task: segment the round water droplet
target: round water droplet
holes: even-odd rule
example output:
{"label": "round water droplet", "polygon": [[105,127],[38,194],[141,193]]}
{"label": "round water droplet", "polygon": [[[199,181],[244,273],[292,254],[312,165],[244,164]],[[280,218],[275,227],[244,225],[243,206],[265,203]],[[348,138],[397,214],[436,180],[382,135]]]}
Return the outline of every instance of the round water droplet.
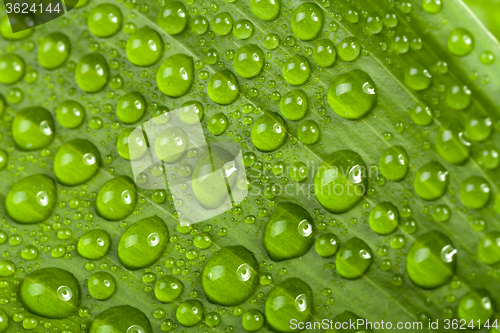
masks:
{"label": "round water droplet", "polygon": [[191,26],[191,31],[198,35],[202,35],[206,33],[208,29],[209,25],[209,22],[207,18],[203,16],[199,16],[193,19]]}
{"label": "round water droplet", "polygon": [[313,51],[313,58],[317,65],[327,68],[332,66],[336,59],[336,48],[334,44],[330,39],[325,38],[318,41],[315,45]]}
{"label": "round water droplet", "polygon": [[388,201],[384,201],[376,205],[371,211],[369,217],[369,224],[372,230],[377,233],[382,235],[386,235],[391,233],[395,231],[399,224],[399,212],[396,206]]}
{"label": "round water droplet", "polygon": [[7,194],[5,201],[5,209],[8,215],[14,220],[19,223],[26,224],[38,223],[48,219],[52,215],[57,203],[57,191],[55,181],[51,178],[43,174],[35,174],[21,179],[14,184]]}
{"label": "round water droplet", "polygon": [[105,4],[100,4],[92,8],[92,9],[88,15],[87,22],[89,29],[95,36],[103,38],[111,37],[120,31],[122,25],[123,19],[122,13],[119,7],[108,3],[103,3]]}
{"label": "round water droplet", "polygon": [[221,112],[220,112],[211,117],[208,123],[208,128],[212,134],[217,135],[217,136],[223,134],[226,129],[228,125],[228,120],[225,114]]}
{"label": "round water droplet", "polygon": [[319,139],[320,133],[319,125],[313,120],[306,120],[301,123],[298,128],[297,136],[299,141],[303,143],[308,145],[316,143]]}
{"label": "round water droplet", "polygon": [[88,288],[90,295],[96,299],[101,301],[109,299],[116,291],[116,282],[113,276],[106,272],[100,271],[102,272],[97,272],[91,275],[88,281]]}
{"label": "round water droplet", "polygon": [[109,333],[113,332],[128,333],[153,333],[153,331],[149,320],[145,314],[137,308],[127,305],[113,307],[99,314],[92,322],[89,333]]}
{"label": "round water droplet", "polygon": [[134,210],[138,200],[134,182],[128,176],[119,176],[108,181],[100,188],[96,201],[96,212],[102,217],[108,220],[115,221],[122,220],[129,216]]}
{"label": "round water droplet", "polygon": [[187,150],[189,144],[187,135],[181,128],[177,127],[168,127],[158,135],[156,139],[154,149],[156,154],[158,158],[166,163],[170,164],[175,162],[181,159],[181,158]]}
{"label": "round water droplet", "polygon": [[432,81],[432,77],[427,68],[423,65],[419,63],[415,63],[412,65],[406,67],[404,75],[405,83],[410,88],[418,91],[427,89],[430,85]]}
{"label": "round water droplet", "polygon": [[432,14],[436,14],[442,11],[443,5],[442,0],[422,0],[422,6],[425,12]]}
{"label": "round water droplet", "polygon": [[32,313],[46,318],[55,319],[62,319],[71,316],[79,307],[81,300],[81,294],[79,282],[71,272],[58,268],[42,268],[34,271],[26,276],[22,282],[19,289],[19,294],[21,301],[28,310]]}
{"label": "round water droplet", "polygon": [[412,120],[418,125],[423,126],[427,126],[431,124],[433,120],[433,113],[430,107],[427,105],[423,103],[419,103],[412,109],[411,116]]}
{"label": "round water droplet", "polygon": [[233,246],[225,247],[216,252],[207,262],[203,268],[201,281],[204,294],[211,303],[226,306],[232,306],[239,305],[252,296],[256,289],[259,281],[258,270],[258,264],[252,252],[241,246]]}
{"label": "round water droplet", "polygon": [[55,32],[45,37],[40,43],[38,51],[38,59],[42,67],[49,69],[53,69],[57,68],[63,64],[68,58],[70,54],[71,48],[71,44],[69,38],[64,34],[59,32]]}
{"label": "round water droplet", "polygon": [[256,148],[262,151],[273,151],[281,147],[284,143],[287,136],[286,125],[283,119],[276,113],[273,112],[264,114],[257,119],[254,123],[251,130],[251,138],[252,142]]}
{"label": "round water droplet", "polygon": [[160,66],[157,73],[157,84],[162,93],[170,97],[176,98],[187,94],[191,88],[194,80],[194,66],[192,58],[184,54],[179,53],[169,57]]}
{"label": "round water droplet", "polygon": [[462,164],[466,162],[469,156],[470,150],[470,143],[461,125],[457,121],[440,128],[437,132],[435,140],[435,146],[438,153],[443,159],[452,164]]}
{"label": "round water droplet", "polygon": [[500,262],[500,231],[491,231],[486,233],[479,243],[478,246],[478,256],[481,261],[489,265],[493,265]]}
{"label": "round water droplet", "polygon": [[15,13],[11,13],[10,15],[6,15],[2,17],[0,24],[0,33],[3,38],[7,40],[13,41],[20,40],[24,39],[30,36],[34,31],[34,29],[27,29],[16,32],[14,32],[10,23],[9,16],[13,19],[17,20],[21,19],[23,25],[28,26],[34,23],[30,15],[15,15]]}
{"label": "round water droplet", "polygon": [[468,138],[473,141],[483,141],[487,139],[491,135],[492,131],[492,127],[493,123],[490,117],[480,116],[473,116],[466,121],[465,129]]}
{"label": "round water droplet", "polygon": [[282,97],[280,101],[280,110],[284,117],[290,120],[299,120],[304,117],[307,111],[308,107],[308,98],[306,93],[302,90],[291,90]]}
{"label": "round water droplet", "polygon": [[[489,293],[483,289],[479,289],[477,290],[471,290],[464,295],[460,300],[458,306],[458,316],[460,320],[466,322],[468,325],[472,324],[474,330],[482,328],[493,315],[495,311],[494,307],[494,303]],[[485,327],[489,329],[489,326]]]}
{"label": "round water droplet", "polygon": [[279,0],[250,0],[250,4],[252,12],[260,19],[268,21],[276,19],[280,15],[281,1]]}
{"label": "round water droplet", "polygon": [[338,54],[340,58],[344,61],[350,62],[356,60],[359,56],[361,52],[361,46],[357,39],[354,37],[347,37],[343,39],[338,47]]}
{"label": "round water droplet", "polygon": [[75,186],[86,182],[94,177],[100,169],[101,163],[101,156],[99,151],[95,145],[86,139],[76,139],[65,143],[58,151],[56,154],[53,167],[55,175],[59,183],[69,186]]}
{"label": "round water droplet", "polygon": [[383,176],[392,181],[399,181],[403,180],[406,176],[408,172],[409,168],[409,159],[408,155],[406,151],[402,146],[397,145],[389,148],[385,150],[381,157],[379,161],[379,169]]}
{"label": "round water droplet", "polygon": [[214,18],[212,22],[212,28],[215,33],[220,36],[225,36],[229,34],[232,30],[233,26],[233,19],[231,15],[227,12],[224,12],[217,14]]}
{"label": "round water droplet", "polygon": [[324,18],[322,9],[317,5],[313,3],[303,3],[296,8],[293,13],[291,19],[291,25],[292,31],[295,36],[301,40],[306,41],[314,39],[318,36],[321,31],[323,27],[324,22]]}
{"label": "round water droplet", "polygon": [[236,72],[241,76],[245,78],[252,78],[260,74],[264,66],[264,53],[257,45],[253,44],[246,44],[239,49],[236,53],[233,59],[233,66]]}
{"label": "round water droplet", "polygon": [[335,78],[333,82],[330,85],[327,95],[330,107],[340,116],[347,119],[361,119],[374,107],[377,101],[377,95],[374,82],[366,72],[359,70],[353,70]]}
{"label": "round water droplet", "polygon": [[462,182],[460,189],[460,197],[463,204],[468,207],[474,209],[479,209],[484,207],[488,202],[490,198],[491,194],[491,188],[488,182],[484,178],[477,176],[471,176]]}
{"label": "round water droplet", "polygon": [[274,286],[267,296],[265,304],[265,313],[268,324],[273,331],[280,332],[292,332],[290,323],[296,320],[299,322],[307,322],[311,321],[314,307],[313,300],[313,293],[309,285],[300,279],[295,277],[287,279],[279,284]]}
{"label": "round water droplet", "polygon": [[146,111],[146,103],[145,99],[141,93],[136,91],[134,92],[130,92],[122,96],[118,102],[116,108],[116,112],[118,117],[120,121],[126,124],[132,124],[138,121],[142,118]]}
{"label": "round water droplet", "polygon": [[54,139],[55,129],[53,118],[50,112],[44,108],[40,107],[28,107],[17,114],[12,123],[12,137],[19,149],[28,151],[41,149],[50,145]]}
{"label": "round water droplet", "polygon": [[187,25],[189,15],[187,10],[183,3],[179,1],[172,1],[166,3],[166,4],[159,13],[158,18],[158,24],[167,34],[171,35],[175,35],[179,34],[184,31]]}
{"label": "round water droplet", "polygon": [[16,272],[16,267],[14,263],[12,261],[8,260],[1,259],[0,262],[0,277],[8,277],[13,276]]}
{"label": "round water droplet", "polygon": [[79,86],[84,92],[91,93],[95,93],[103,89],[109,79],[110,74],[108,65],[105,58],[100,53],[91,53],[81,58],[76,67],[75,76],[77,82]]}
{"label": "round water droplet", "polygon": [[336,268],[341,277],[348,279],[357,279],[364,275],[373,262],[373,254],[369,245],[359,238],[353,237],[345,243],[341,245],[340,249],[336,256]]}
{"label": "round water droplet", "polygon": [[239,94],[239,84],[237,79],[235,75],[228,69],[224,69],[215,73],[211,76],[207,86],[207,92],[210,99],[216,103],[224,105],[228,105],[233,103],[238,98]]}
{"label": "round water droplet", "polygon": [[24,76],[25,70],[25,63],[23,59],[19,56],[15,54],[11,53],[6,53],[0,56],[0,83],[7,85],[13,84],[20,80]]}
{"label": "round water droplet", "polygon": [[447,236],[438,231],[430,231],[418,237],[410,247],[407,255],[406,264],[406,270],[409,277],[416,285],[425,289],[434,289],[450,282],[454,275],[456,264],[456,250],[451,241]]}
{"label": "round water droplet", "polygon": [[155,288],[155,295],[157,299],[161,302],[165,303],[169,303],[173,302],[180,297],[184,290],[184,284],[180,280],[175,277],[171,275],[167,275],[160,278],[157,282]]}
{"label": "round water droplet", "polygon": [[147,26],[145,26],[132,34],[127,41],[126,50],[127,57],[131,63],[137,66],[150,66],[158,62],[163,54],[164,44],[161,36],[154,30]]}
{"label": "round water droplet", "polygon": [[83,257],[89,259],[99,259],[105,256],[108,252],[111,246],[111,238],[108,232],[104,230],[97,230],[99,229],[86,232],[86,233],[81,236],[78,242],[77,249],[78,253]]}
{"label": "round water droplet", "polygon": [[462,110],[466,108],[470,105],[472,97],[471,92],[468,87],[464,85],[460,85],[456,84],[449,87],[446,93],[446,104],[451,108],[457,110]]}
{"label": "round water droplet", "polygon": [[449,180],[448,177],[448,171],[440,163],[432,161],[426,164],[419,168],[415,176],[414,181],[414,188],[416,192],[419,197],[425,200],[435,200],[439,198],[444,195],[447,189]]}
{"label": "round water droplet", "polygon": [[176,311],[176,318],[182,326],[190,327],[194,326],[200,322],[203,318],[204,314],[204,308],[203,304],[198,300],[188,300],[181,303],[178,307]]}
{"label": "round water droplet", "polygon": [[322,206],[329,211],[335,214],[345,213],[355,207],[356,205],[363,197],[368,185],[366,171],[366,166],[360,155],[353,151],[347,150],[341,150],[335,152],[324,161],[318,169],[314,178],[314,190],[316,197]]}
{"label": "round water droplet", "polygon": [[81,125],[85,117],[85,110],[81,104],[73,100],[68,100],[61,102],[57,108],[56,112],[56,116],[59,123],[65,128],[72,129],[76,128]]}
{"label": "round water droplet", "polygon": [[483,64],[488,65],[494,64],[495,58],[494,54],[490,51],[487,50],[487,51],[482,52],[480,56],[480,60]]}
{"label": "round water droplet", "polygon": [[279,36],[277,34],[271,33],[265,36],[263,43],[264,47],[270,50],[274,50],[275,49],[279,46],[280,40]]}
{"label": "round water droplet", "polygon": [[242,40],[250,38],[253,34],[254,30],[254,27],[251,21],[243,19],[235,23],[233,31],[233,35],[237,38]]}
{"label": "round water droplet", "polygon": [[307,59],[303,56],[299,54],[295,54],[295,55],[288,59],[285,63],[282,68],[282,73],[283,77],[289,84],[294,85],[301,85],[307,82],[310,76],[311,72],[309,63]]}
{"label": "round water droplet", "polygon": [[119,240],[117,253],[120,263],[128,269],[135,270],[149,266],[158,260],[164,253],[168,243],[169,235],[167,227],[162,219],[156,216],[145,218],[133,224],[124,231]]}
{"label": "round water droplet", "polygon": [[449,35],[447,40],[447,44],[449,51],[453,54],[457,56],[465,56],[469,54],[473,51],[475,42],[474,43],[474,38],[472,34],[467,30],[463,28],[456,28]]}
{"label": "round water droplet", "polygon": [[305,209],[298,205],[290,202],[280,202],[277,206],[264,227],[263,242],[267,255],[274,261],[281,261],[302,256],[308,252],[314,243],[314,234],[313,219]]}
{"label": "round water droplet", "polygon": [[339,241],[337,237],[332,233],[326,233],[317,238],[316,242],[315,243],[315,249],[318,254],[323,257],[327,258],[331,257],[337,252],[339,245]]}
{"label": "round water droplet", "polygon": [[381,32],[383,28],[383,22],[382,18],[379,14],[375,13],[370,13],[366,18],[366,22],[365,26],[366,30],[368,33],[373,35],[377,34]]}

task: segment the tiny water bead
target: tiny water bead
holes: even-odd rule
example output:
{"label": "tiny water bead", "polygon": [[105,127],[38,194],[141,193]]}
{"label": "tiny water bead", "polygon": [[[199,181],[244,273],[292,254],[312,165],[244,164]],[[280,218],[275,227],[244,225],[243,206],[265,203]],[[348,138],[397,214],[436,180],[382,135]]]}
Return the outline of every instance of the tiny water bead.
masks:
{"label": "tiny water bead", "polygon": [[175,98],[180,97],[188,93],[191,89],[194,79],[194,64],[192,58],[184,54],[179,53],[168,57],[161,65],[158,70],[156,79],[158,87],[163,94]]}
{"label": "tiny water bead", "polygon": [[290,323],[294,320],[298,322],[306,322],[310,321],[313,315],[313,293],[309,285],[300,279],[293,277],[285,280],[279,284],[274,286],[267,296],[265,303],[265,314],[267,322],[271,330],[279,332],[292,332]]}
{"label": "tiny water bead", "polygon": [[254,30],[254,26],[251,21],[245,19],[239,21],[235,23],[233,31],[233,35],[237,38],[242,40],[250,38],[253,34]]}
{"label": "tiny water bead", "polygon": [[369,218],[369,224],[372,230],[377,233],[382,235],[386,235],[391,233],[395,231],[399,224],[399,212],[396,206],[388,201],[385,201],[378,204],[371,210]]}
{"label": "tiny water bead", "polygon": [[316,38],[320,33],[323,27],[324,21],[324,17],[322,9],[317,5],[313,3],[303,3],[295,9],[292,15],[291,20],[291,26],[293,34],[299,39],[305,41],[312,40]]}
{"label": "tiny water bead", "polygon": [[190,327],[194,326],[200,322],[203,318],[204,314],[204,308],[203,303],[198,300],[188,300],[181,303],[178,307],[176,311],[176,318],[182,326]]}
{"label": "tiny water bead", "polygon": [[227,12],[221,12],[223,13],[218,13],[214,18],[212,22],[212,28],[213,30],[217,35],[224,36],[228,35],[232,30],[233,26],[233,19],[231,15]]}
{"label": "tiny water bead", "polygon": [[103,3],[96,6],[92,8],[88,16],[87,20],[87,24],[89,29],[95,36],[103,38],[111,37],[120,31],[123,21],[123,17],[120,8],[112,4],[107,3]]}
{"label": "tiny water bead", "polygon": [[435,220],[439,222],[447,222],[449,219],[451,215],[451,211],[449,207],[443,204],[439,205],[437,205],[434,209],[432,215]]}
{"label": "tiny water bead", "polygon": [[171,303],[178,299],[182,294],[184,290],[184,285],[182,281],[171,275],[167,275],[162,277],[156,282],[155,289],[155,295],[157,299],[161,302],[166,303]]}
{"label": "tiny water bead", "polygon": [[148,148],[146,142],[145,137],[142,130],[137,130],[133,128],[127,128],[122,131],[117,140],[117,151],[121,157],[127,160],[135,160],[141,158],[146,152]]}
{"label": "tiny water bead", "polygon": [[69,38],[64,34],[59,32],[55,32],[45,37],[40,43],[38,50],[38,58],[40,65],[46,69],[52,70],[61,66],[68,58],[70,54],[71,50],[71,44]]}
{"label": "tiny water bead", "polygon": [[432,161],[419,168],[415,176],[413,184],[417,195],[422,199],[431,201],[439,198],[444,195],[447,190],[449,179],[448,172],[444,166],[438,162]]}
{"label": "tiny water bead", "polygon": [[270,21],[275,19],[280,15],[281,1],[279,0],[250,0],[250,4],[252,12],[259,18],[266,21]]}
{"label": "tiny water bead", "polygon": [[332,213],[337,214],[343,213],[348,211],[355,207],[363,197],[368,186],[366,165],[360,155],[353,151],[347,150],[340,150],[335,152],[324,160],[316,172],[314,179],[314,191],[317,199],[323,207]]}
{"label": "tiny water bead", "polygon": [[254,294],[259,282],[258,270],[258,264],[252,252],[240,245],[222,248],[212,255],[205,265],[202,272],[201,283],[204,294],[211,303],[226,306],[234,306],[242,303]]}
{"label": "tiny water bead", "polygon": [[447,106],[453,109],[458,110],[462,110],[466,108],[470,105],[472,99],[471,92],[467,86],[458,84],[456,84],[449,87],[446,93],[446,98],[445,96]]}
{"label": "tiny water bead", "polygon": [[96,299],[101,301],[109,299],[116,291],[116,282],[113,276],[106,272],[100,271],[102,272],[97,272],[91,275],[88,281],[88,289],[91,296]]}
{"label": "tiny water bead", "polygon": [[55,182],[52,178],[44,174],[35,174],[23,178],[15,183],[9,191],[5,199],[5,209],[9,217],[18,223],[29,224],[38,223],[48,219],[52,215],[57,203],[57,190]]}
{"label": "tiny water bead", "polygon": [[297,135],[298,140],[303,143],[306,144],[310,145],[316,143],[319,139],[320,135],[320,131],[319,126],[314,120],[306,120],[301,123],[298,128]]}
{"label": "tiny water bead", "polygon": [[295,54],[286,61],[282,68],[282,73],[283,77],[289,84],[294,85],[302,85],[306,83],[310,76],[311,72],[310,66],[307,58],[299,54]]}
{"label": "tiny water bead", "polygon": [[185,29],[187,25],[189,16],[187,10],[185,6],[182,2],[178,1],[169,1],[162,8],[158,15],[158,24],[160,28],[170,35],[176,35],[182,33]]}
{"label": "tiny water bead", "polygon": [[46,318],[55,319],[60,319],[67,318],[77,311],[80,305],[81,299],[81,292],[79,283],[73,274],[65,270],[52,267],[54,268],[44,268],[36,270],[26,276],[22,282],[19,289],[19,294],[21,301],[28,310],[32,313]]}
{"label": "tiny water bead", "polygon": [[395,145],[385,150],[381,157],[379,161],[379,167],[380,171],[384,177],[391,181],[396,181],[394,182],[402,181],[406,176],[408,172],[409,168],[409,158],[407,153],[403,146]]}
{"label": "tiny water bead", "polygon": [[17,114],[12,123],[12,136],[18,149],[30,151],[44,148],[50,145],[54,141],[55,127],[53,118],[51,114],[46,108],[36,106],[38,107],[28,107],[17,113]]}
{"label": "tiny water bead", "polygon": [[404,76],[405,84],[412,89],[420,91],[426,89],[430,86],[432,81],[432,77],[430,73],[427,68],[423,65],[419,63],[415,63],[410,66],[408,66],[405,70]]}
{"label": "tiny water bead", "polygon": [[460,198],[463,204],[469,208],[476,209],[481,209],[487,204],[490,199],[491,193],[491,188],[488,182],[484,178],[477,176],[471,176],[463,181],[460,187]]}
{"label": "tiny water bead", "polygon": [[465,131],[467,136],[470,140],[478,142],[486,140],[490,136],[492,132],[492,127],[493,123],[490,117],[478,116],[473,116],[468,119],[465,125]]}
{"label": "tiny water bead", "polygon": [[336,265],[337,271],[340,275],[342,277],[346,279],[357,279],[364,275],[373,263],[373,253],[369,245],[359,238],[353,237],[343,244],[341,246],[336,256]]}
{"label": "tiny water bead", "polygon": [[96,201],[96,210],[99,216],[111,221],[115,221],[122,220],[129,216],[134,210],[138,200],[134,182],[128,176],[119,176],[107,181],[100,189]]}
{"label": "tiny water bead", "polygon": [[101,163],[101,156],[99,151],[93,143],[85,139],[74,139],[61,146],[55,156],[53,167],[55,176],[60,183],[67,186],[75,186],[86,182],[94,177],[100,169]]}
{"label": "tiny water bead", "polygon": [[471,143],[468,140],[462,127],[459,123],[454,122],[439,128],[436,135],[435,144],[436,149],[440,156],[448,162],[452,164],[462,164],[466,162],[469,156]]}
{"label": "tiny water bead", "polygon": [[143,312],[136,308],[128,305],[123,305],[110,308],[102,312],[97,316],[93,320],[88,333],[101,333],[106,332],[113,333],[117,332],[132,333],[153,333],[151,324],[148,318]]}
{"label": "tiny water bead", "polygon": [[277,262],[294,258],[299,257],[307,253],[314,244],[314,228],[313,219],[305,209],[298,205],[290,202],[280,202],[276,207],[266,224],[264,228],[263,239],[264,248],[267,254],[272,260]]}
{"label": "tiny water bead", "polygon": [[158,260],[163,254],[167,246],[169,238],[169,233],[167,227],[162,219],[156,216],[152,216],[140,220],[127,228],[123,233],[120,238],[118,245],[117,253],[120,263],[128,269],[135,270],[149,266]]}
{"label": "tiny water bead", "polygon": [[325,38],[318,41],[315,45],[313,51],[313,58],[317,65],[326,68],[331,67],[334,63],[336,59],[336,48],[334,44],[330,39]]}
{"label": "tiny water bead", "polygon": [[469,325],[473,326],[473,329],[481,329],[493,315],[495,311],[493,299],[492,299],[490,294],[484,289],[478,289],[476,290],[471,290],[464,295],[460,300],[458,306],[458,316],[461,321],[463,321]]}
{"label": "tiny water bead", "polygon": [[447,45],[449,50],[452,54],[460,57],[465,56],[469,54],[473,51],[475,42],[474,43],[474,38],[472,34],[467,30],[463,28],[457,28],[452,31],[448,37],[447,41]]}
{"label": "tiny water bead", "polygon": [[56,117],[60,125],[68,129],[72,129],[76,128],[82,124],[85,117],[85,110],[81,104],[73,100],[68,100],[61,102],[58,106],[56,110]]}
{"label": "tiny water bead", "polygon": [[315,244],[315,249],[318,254],[323,257],[326,258],[332,257],[337,251],[339,246],[339,241],[337,237],[332,233],[326,233],[317,238]]}
{"label": "tiny water bead", "polygon": [[356,69],[336,77],[329,87],[327,95],[329,106],[340,116],[347,119],[361,119],[374,107],[377,101],[377,95],[374,82],[366,72]]}
{"label": "tiny water bead", "polygon": [[494,265],[500,262],[500,231],[490,231],[484,235],[484,236],[480,241],[478,245],[478,249],[477,253],[480,260],[488,265]]}
{"label": "tiny water bead", "polygon": [[228,120],[225,114],[221,112],[214,115],[209,119],[208,124],[208,128],[211,133],[218,136],[225,132],[226,129],[228,125]]}
{"label": "tiny water bead", "polygon": [[483,51],[480,56],[480,60],[483,64],[488,65],[494,64],[495,58],[494,54],[490,51]]}
{"label": "tiny water bead", "polygon": [[278,35],[273,33],[269,33],[271,34],[267,34],[264,39],[263,44],[266,49],[272,50],[276,49],[279,45],[280,41],[280,39]]}
{"label": "tiny water bead", "polygon": [[139,29],[132,34],[127,41],[126,50],[127,57],[133,65],[144,67],[153,65],[159,61],[163,53],[164,45],[162,37],[154,30],[147,26]]}
{"label": "tiny water bead", "polygon": [[138,121],[142,118],[146,111],[146,102],[144,97],[140,92],[134,91],[135,92],[130,92],[122,96],[118,102],[116,108],[116,112],[118,117],[120,121],[126,124],[132,124]]}
{"label": "tiny water bead", "polygon": [[411,113],[411,117],[414,123],[421,126],[427,126],[431,124],[433,120],[433,113],[430,107],[427,105],[423,103],[419,103],[412,109]]}
{"label": "tiny water bead", "polygon": [[286,125],[283,119],[277,113],[271,112],[261,115],[254,123],[251,130],[251,140],[255,147],[261,151],[273,151],[278,149],[285,143],[287,135]]}
{"label": "tiny water bead", "polygon": [[161,132],[157,137],[155,142],[154,149],[156,154],[159,159],[166,163],[170,164],[180,160],[188,148],[188,139],[187,135],[181,128],[177,127],[170,127]]}
{"label": "tiny water bead", "polygon": [[299,120],[304,117],[307,111],[308,107],[308,97],[306,93],[302,90],[291,90],[282,97],[280,101],[280,111],[284,117],[290,120]]}
{"label": "tiny water bead", "polygon": [[308,175],[308,171],[307,166],[304,162],[298,162],[293,164],[290,168],[290,170],[289,174],[291,179],[297,182],[301,182],[307,179]]}
{"label": "tiny water bead", "polygon": [[78,241],[77,248],[78,253],[83,257],[87,259],[91,259],[95,260],[99,259],[103,257],[107,254],[111,247],[111,237],[107,231],[103,230],[96,229],[96,230],[89,231],[82,235]]}
{"label": "tiny water bead", "polygon": [[339,46],[337,51],[340,58],[344,61],[351,62],[357,59],[359,56],[361,52],[361,46],[357,39],[354,37],[345,37],[341,42]]}
{"label": "tiny water bead", "polygon": [[441,12],[443,5],[442,0],[422,0],[422,7],[427,13],[434,14]]}
{"label": "tiny water bead", "polygon": [[0,56],[0,83],[7,85],[13,84],[20,80],[24,76],[25,72],[25,63],[23,59],[16,54],[12,53],[7,53]]}
{"label": "tiny water bead", "polygon": [[252,309],[245,312],[242,317],[242,325],[245,330],[249,332],[252,332],[257,331],[263,327],[265,321],[264,314],[258,310],[254,309]]}
{"label": "tiny water bead", "polygon": [[223,105],[227,105],[231,104],[236,101],[239,96],[239,85],[238,81],[236,77],[229,69],[225,69],[215,73],[211,76],[207,85],[207,93],[210,99],[215,103]]}
{"label": "tiny water bead", "polygon": [[76,67],[75,73],[75,77],[79,87],[85,92],[90,93],[95,93],[103,89],[109,80],[110,74],[108,64],[104,56],[99,53],[90,53],[81,58]]}
{"label": "tiny water bead", "polygon": [[434,230],[421,235],[413,242],[409,249],[406,260],[406,271],[409,277],[416,285],[425,289],[434,289],[446,284],[452,280],[455,271],[456,263],[456,253],[457,251],[449,237],[438,231]]}
{"label": "tiny water bead", "polygon": [[264,54],[262,50],[255,44],[247,44],[238,49],[233,59],[233,66],[236,72],[241,76],[245,78],[252,78],[260,74],[264,66]]}

